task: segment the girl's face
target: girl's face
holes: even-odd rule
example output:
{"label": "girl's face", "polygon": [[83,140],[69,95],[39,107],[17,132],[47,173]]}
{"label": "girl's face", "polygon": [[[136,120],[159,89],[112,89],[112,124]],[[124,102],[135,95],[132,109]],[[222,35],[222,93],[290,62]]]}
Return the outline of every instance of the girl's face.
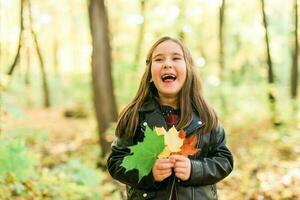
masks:
{"label": "girl's face", "polygon": [[158,91],[159,96],[170,97],[177,97],[185,82],[186,78],[187,70],[186,64],[181,46],[174,42],[170,40],[166,40],[158,45],[154,50],[152,55],[152,59],[151,72],[153,82],[156,87]]}

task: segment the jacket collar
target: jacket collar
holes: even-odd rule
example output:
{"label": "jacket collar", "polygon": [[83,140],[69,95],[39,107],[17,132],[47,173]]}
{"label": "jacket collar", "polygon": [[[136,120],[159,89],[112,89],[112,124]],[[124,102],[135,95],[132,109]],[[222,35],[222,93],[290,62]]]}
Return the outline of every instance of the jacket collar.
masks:
{"label": "jacket collar", "polygon": [[150,100],[152,101],[148,101],[143,104],[139,110],[141,112],[148,112],[153,111],[157,109],[159,109],[159,105],[157,101],[155,100]]}
{"label": "jacket collar", "polygon": [[[149,118],[153,118],[149,116],[148,120],[147,120],[149,125],[163,125],[166,129],[166,123],[163,117],[162,116],[160,117],[157,116],[158,113],[161,113],[160,110],[158,102],[154,100],[150,101],[148,101],[143,104],[139,110],[139,112],[146,112],[153,113],[149,115],[155,116],[153,114],[154,111],[156,116],[155,118],[157,119],[159,118],[161,120],[155,120],[156,122],[160,121],[160,123],[158,124],[153,124],[148,122]],[[193,112],[192,117],[191,123],[184,129],[186,132],[186,136],[188,136],[194,133],[195,131],[204,126],[204,124],[200,118],[197,114]],[[152,126],[151,128],[153,128]]]}
{"label": "jacket collar", "polygon": [[204,126],[204,124],[198,115],[197,115],[193,112],[192,116],[192,120],[190,124],[189,123],[188,127],[185,128],[186,134],[186,136],[188,136],[194,133],[195,131]]}

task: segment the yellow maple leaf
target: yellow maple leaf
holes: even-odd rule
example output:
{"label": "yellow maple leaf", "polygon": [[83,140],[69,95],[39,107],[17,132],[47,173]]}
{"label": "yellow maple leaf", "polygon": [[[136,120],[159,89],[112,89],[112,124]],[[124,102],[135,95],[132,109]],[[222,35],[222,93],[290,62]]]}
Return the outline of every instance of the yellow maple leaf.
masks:
{"label": "yellow maple leaf", "polygon": [[162,159],[163,158],[168,158],[170,156],[171,152],[168,148],[167,145],[162,152],[158,155],[158,158]]}
{"label": "yellow maple leaf", "polygon": [[165,135],[167,133],[165,129],[163,128],[165,127],[155,127],[155,131],[157,134],[158,135]]}
{"label": "yellow maple leaf", "polygon": [[184,139],[179,137],[179,136],[178,132],[174,126],[173,126],[168,132],[164,134],[164,142],[168,149],[173,153],[173,152],[177,152],[181,151],[181,147],[183,144]]}

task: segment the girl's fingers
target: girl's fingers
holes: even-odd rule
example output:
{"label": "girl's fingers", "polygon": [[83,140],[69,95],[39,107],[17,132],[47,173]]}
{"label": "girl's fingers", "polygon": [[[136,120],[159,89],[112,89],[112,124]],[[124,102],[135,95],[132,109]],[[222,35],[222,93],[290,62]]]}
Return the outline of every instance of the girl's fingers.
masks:
{"label": "girl's fingers", "polygon": [[157,169],[161,170],[165,169],[169,169],[175,166],[173,165],[175,164],[169,163],[161,163],[163,164],[158,164],[157,167]]}
{"label": "girl's fingers", "polygon": [[171,177],[171,173],[167,173],[169,174],[159,175],[158,177],[158,181],[161,181],[169,177],[170,175]]}
{"label": "girl's fingers", "polygon": [[155,167],[158,169],[168,169],[174,167],[174,163],[172,162],[168,159],[158,159],[155,164]]}
{"label": "girl's fingers", "polygon": [[170,176],[171,176],[172,172],[172,168],[174,167],[174,163],[173,163],[168,159],[158,159],[154,165],[152,171],[154,178],[155,181],[161,181]]}
{"label": "girl's fingers", "polygon": [[186,168],[175,168],[174,171],[176,173],[184,173],[186,170]]}
{"label": "girl's fingers", "polygon": [[182,156],[178,155],[174,155],[172,159],[175,159],[176,161],[175,165],[174,166],[174,170],[176,177],[177,177],[182,180],[188,180],[189,176],[190,178],[191,168],[191,164],[189,158]]}
{"label": "girl's fingers", "polygon": [[169,177],[172,173],[172,171],[169,172],[164,174],[163,173],[162,177],[165,178]]}
{"label": "girl's fingers", "polygon": [[175,176],[179,178],[180,178],[185,175],[183,174],[185,173],[181,173],[175,172]]}
{"label": "girl's fingers", "polygon": [[188,158],[182,155],[171,155],[169,158],[169,160],[175,160],[175,162],[178,162],[187,160]]}
{"label": "girl's fingers", "polygon": [[171,175],[174,168],[175,176],[182,180],[186,180],[189,178],[191,169],[191,164],[189,158],[186,157],[181,155],[173,155],[168,159],[158,159],[155,164],[153,168],[153,172],[155,180],[157,181],[161,181],[170,176],[172,176]]}
{"label": "girl's fingers", "polygon": [[156,181],[160,181],[159,182],[170,176],[171,176],[172,172],[170,169],[168,172],[165,172],[161,174],[160,174],[159,170],[158,172],[155,172],[153,171],[154,180]]}
{"label": "girl's fingers", "polygon": [[186,162],[176,162],[174,166],[174,168],[187,168],[189,166],[189,162],[188,164],[189,161]]}
{"label": "girl's fingers", "polygon": [[175,159],[176,161],[174,165],[175,168],[179,167],[180,168],[185,168],[190,166],[190,159],[184,156],[180,155],[172,155],[172,158],[170,159]]}
{"label": "girl's fingers", "polygon": [[176,173],[189,174],[190,172],[189,168],[175,168],[174,171]]}
{"label": "girl's fingers", "polygon": [[189,179],[190,175],[191,174],[187,172],[183,172],[179,171],[181,172],[175,172],[175,176],[180,179],[184,181]]}
{"label": "girl's fingers", "polygon": [[158,175],[162,175],[172,173],[172,170],[170,169],[167,169],[163,170],[158,170],[157,173]]}
{"label": "girl's fingers", "polygon": [[188,180],[189,179],[185,177],[188,177],[184,174],[176,174],[176,177],[180,179],[181,180],[186,181],[184,180]]}
{"label": "girl's fingers", "polygon": [[157,159],[157,162],[160,163],[171,163],[173,162],[169,159]]}

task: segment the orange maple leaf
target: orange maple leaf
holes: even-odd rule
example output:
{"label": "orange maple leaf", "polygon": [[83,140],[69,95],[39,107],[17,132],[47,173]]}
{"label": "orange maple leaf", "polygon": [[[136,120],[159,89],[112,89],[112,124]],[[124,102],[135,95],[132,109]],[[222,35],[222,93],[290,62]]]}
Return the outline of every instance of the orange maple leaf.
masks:
{"label": "orange maple leaf", "polygon": [[179,131],[178,136],[179,134],[179,137],[184,139],[186,136],[186,132],[184,130],[180,130],[182,131]]}
{"label": "orange maple leaf", "polygon": [[[190,136],[192,137],[186,138],[184,139],[183,144],[181,147],[181,152],[180,150],[179,154],[187,156],[189,155],[193,155],[199,151],[201,149],[196,148],[195,146],[197,143],[197,136],[195,135]],[[185,136],[185,131],[184,134]]]}

